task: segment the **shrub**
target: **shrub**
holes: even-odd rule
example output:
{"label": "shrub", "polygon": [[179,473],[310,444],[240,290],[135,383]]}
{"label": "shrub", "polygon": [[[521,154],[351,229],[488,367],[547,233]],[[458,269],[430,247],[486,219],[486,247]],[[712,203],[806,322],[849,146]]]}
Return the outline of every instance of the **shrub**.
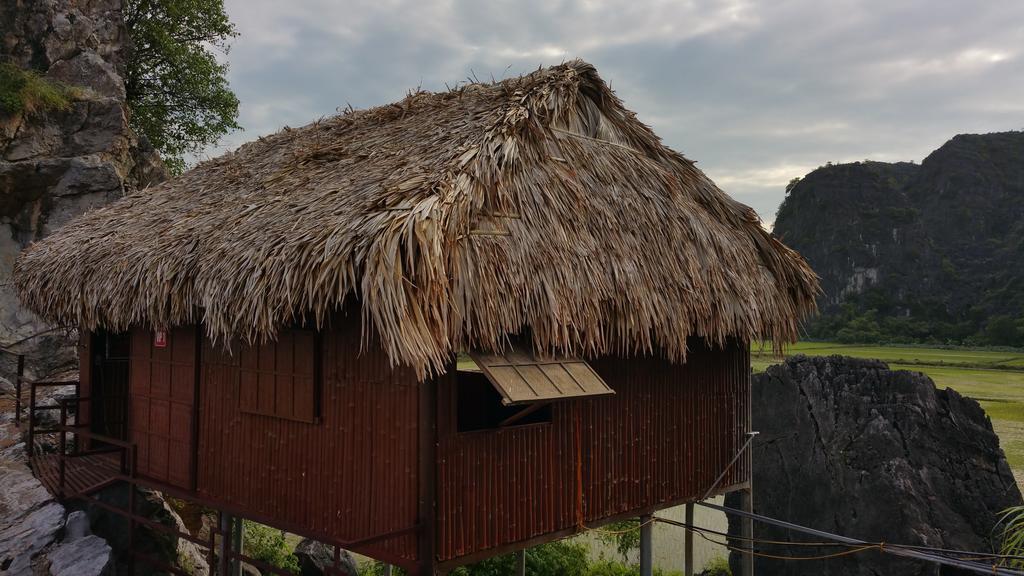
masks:
{"label": "shrub", "polygon": [[707,562],[704,567],[702,572],[702,576],[731,576],[731,570],[727,559],[723,557],[719,556]]}
{"label": "shrub", "polygon": [[[588,547],[584,544],[564,540],[544,544],[527,550],[526,559],[526,576],[588,576]],[[506,576],[513,573],[515,565],[515,554],[509,554],[485,560],[479,563],[457,568],[451,572],[451,576]]]}
{"label": "shrub", "polygon": [[298,574],[300,570],[298,559],[289,548],[283,535],[280,530],[259,524],[248,520],[244,520],[244,555],[285,570]]}
{"label": "shrub", "polygon": [[23,69],[11,63],[1,63],[0,68],[0,113],[9,116],[24,113],[30,114],[48,110],[67,110],[70,106],[71,100],[77,96],[77,91],[62,84],[39,76],[36,72]]}
{"label": "shrub", "polygon": [[622,556],[623,562],[627,562],[629,554],[634,550],[638,550],[640,545],[640,528],[638,520],[633,519],[610,523],[604,527],[603,531],[598,532],[598,538],[607,544],[614,544],[618,553]]}

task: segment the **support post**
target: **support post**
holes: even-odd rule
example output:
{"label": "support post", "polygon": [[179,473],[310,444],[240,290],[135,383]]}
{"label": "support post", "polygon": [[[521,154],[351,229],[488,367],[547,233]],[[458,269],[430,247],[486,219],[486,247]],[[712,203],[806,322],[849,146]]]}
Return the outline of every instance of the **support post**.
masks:
{"label": "support post", "polygon": [[16,393],[15,406],[15,424],[20,430],[21,424],[22,400],[22,388],[24,377],[24,371],[25,359],[24,355],[20,354],[17,357],[17,369],[15,389]]}
{"label": "support post", "polygon": [[684,576],[693,576],[695,569],[694,565],[693,542],[693,530],[689,527],[693,526],[694,518],[694,505],[692,502],[685,505],[685,523],[687,527],[684,534]]}
{"label": "support post", "polygon": [[383,576],[393,576],[393,566],[389,564],[384,564],[383,571]]}
{"label": "support post", "polygon": [[[745,540],[740,546],[749,552],[753,552],[754,547],[753,538],[753,519],[749,517],[743,517],[741,520],[741,535]],[[745,488],[740,491],[741,499],[741,509],[748,513],[753,513],[753,490],[751,481]],[[754,557],[752,553],[741,554],[741,570],[739,576],[754,576]]]}
{"label": "support post", "polygon": [[134,550],[135,514],[135,503],[137,486],[134,480],[134,471],[129,474],[133,481],[127,482],[128,498],[128,547],[129,553],[128,557],[129,561],[129,574],[135,574],[135,554]]}
{"label": "support post", "polygon": [[514,576],[526,576],[526,550],[524,549],[520,550],[516,553],[516,564],[515,569]]}
{"label": "support post", "polygon": [[35,417],[36,393],[36,387],[34,383],[30,383],[30,403],[27,416],[28,420],[28,440],[26,444],[26,450],[27,454],[30,459],[34,456],[34,437]]}
{"label": "support post", "polygon": [[[232,533],[232,550],[238,553],[244,553],[243,547],[244,539],[244,527],[243,518],[234,518],[234,523]],[[232,561],[231,570],[232,576],[242,576],[242,561],[239,557]]]}
{"label": "support post", "polygon": [[229,558],[232,540],[232,517],[225,513],[221,512],[219,524],[221,535],[219,550],[218,567],[217,572],[218,576],[228,576],[231,564]]}
{"label": "support post", "polygon": [[652,576],[653,570],[653,537],[653,524],[651,515],[640,516],[641,529],[640,527],[640,566],[639,570],[640,576]]}
{"label": "support post", "polygon": [[59,451],[59,485],[58,492],[61,498],[68,496],[65,491],[66,477],[66,453],[67,435],[66,431],[67,421],[67,405],[63,400],[59,400],[60,412]]}

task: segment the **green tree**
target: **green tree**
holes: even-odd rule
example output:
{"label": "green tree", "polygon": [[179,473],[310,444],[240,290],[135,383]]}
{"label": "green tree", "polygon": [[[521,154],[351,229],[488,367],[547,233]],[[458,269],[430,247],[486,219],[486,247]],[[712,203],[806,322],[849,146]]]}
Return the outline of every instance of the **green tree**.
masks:
{"label": "green tree", "polygon": [[1021,344],[1024,339],[1020,330],[1018,321],[1012,317],[1004,315],[991,317],[987,323],[984,330],[984,338],[987,344],[999,346],[1017,346]]}
{"label": "green tree", "polygon": [[640,548],[640,524],[639,520],[633,519],[610,523],[598,534],[598,538],[608,544],[614,544],[618,553],[621,555],[623,562],[627,562],[630,553]]}
{"label": "green tree", "polygon": [[223,0],[125,0],[124,13],[130,46],[126,60],[126,90],[131,124],[137,133],[144,135],[162,155],[172,173],[179,173],[185,169],[185,156],[215,142],[223,135],[237,128],[238,99],[230,89],[226,77],[228,64],[218,61],[216,52],[227,55],[230,39],[238,35],[224,10]]}

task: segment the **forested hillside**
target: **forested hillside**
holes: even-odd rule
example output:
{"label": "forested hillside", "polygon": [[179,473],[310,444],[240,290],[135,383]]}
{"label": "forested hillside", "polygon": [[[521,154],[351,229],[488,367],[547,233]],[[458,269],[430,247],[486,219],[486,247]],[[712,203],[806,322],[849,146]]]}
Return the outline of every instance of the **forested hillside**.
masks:
{"label": "forested hillside", "polygon": [[866,162],[823,166],[792,185],[776,217],[774,233],[805,256],[822,278],[821,316],[808,324],[807,331],[813,337],[865,342],[888,341],[1024,346],[1024,131],[957,136],[929,155],[921,164]]}

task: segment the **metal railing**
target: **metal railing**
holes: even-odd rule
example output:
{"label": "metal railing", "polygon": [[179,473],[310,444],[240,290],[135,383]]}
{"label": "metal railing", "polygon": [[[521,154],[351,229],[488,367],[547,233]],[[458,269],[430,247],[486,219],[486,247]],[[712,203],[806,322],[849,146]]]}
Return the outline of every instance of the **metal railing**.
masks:
{"label": "metal railing", "polygon": [[[294,576],[291,572],[232,549],[234,523],[224,520],[231,517],[219,510],[217,526],[210,528],[208,538],[202,538],[155,521],[140,514],[136,502],[138,489],[147,489],[162,493],[172,493],[175,498],[196,502],[188,494],[138,475],[138,447],[135,443],[91,431],[91,423],[82,420],[82,405],[92,402],[92,398],[80,396],[80,381],[27,381],[24,376],[25,356],[19,354],[15,391],[15,423],[20,429],[27,420],[26,451],[37,477],[41,472],[44,458],[56,458],[57,476],[54,488],[55,495],[62,500],[77,500],[88,503],[125,519],[128,524],[127,558],[129,573],[134,573],[134,562],[140,561],[158,570],[181,576],[190,576],[190,572],[167,563],[158,558],[135,549],[136,528],[142,527],[183,539],[196,545],[207,561],[212,574],[224,576],[237,572],[238,563],[247,563],[259,569],[261,573],[282,576]],[[107,482],[78,489],[70,476],[80,469],[70,466],[75,460],[112,453],[119,453],[116,468],[101,471]],[[348,574],[342,562],[342,550],[362,543],[386,538],[407,531],[403,530],[350,543],[334,544],[333,562],[324,571],[325,576],[343,576]],[[54,404],[38,405],[38,389],[59,386],[74,386],[74,397],[57,399]],[[127,490],[127,504],[122,508],[103,500],[97,493],[99,489],[121,483]],[[40,413],[59,410],[58,423],[45,428],[39,427]],[[48,452],[37,442],[38,436],[57,435],[56,451]],[[30,390],[26,407],[23,397],[26,384]]]}
{"label": "metal railing", "polygon": [[[80,405],[90,399],[77,397],[58,400],[57,405],[60,411],[59,424],[54,428],[36,432],[36,434],[59,434],[57,453],[48,455],[58,459],[58,476],[57,491],[62,500],[77,499],[89,503],[128,520],[128,553],[130,562],[141,561],[156,569],[182,576],[189,576],[191,572],[168,564],[156,557],[136,550],[134,544],[136,527],[144,527],[188,541],[200,548],[212,571],[217,574],[226,575],[230,573],[232,562],[248,563],[266,574],[293,576],[289,571],[231,549],[233,523],[224,521],[226,514],[218,510],[218,527],[210,529],[208,538],[201,538],[140,515],[136,502],[138,488],[164,492],[167,487],[137,474],[138,446],[134,443],[92,432],[87,426],[69,423],[70,406],[74,404],[76,421]],[[120,452],[119,469],[109,474],[110,483],[123,483],[128,491],[126,507],[120,507],[105,501],[91,492],[73,490],[68,480],[68,462],[73,458],[112,452]],[[341,559],[342,547],[334,546],[333,566],[326,567],[324,574],[330,576],[342,576],[346,574]],[[104,445],[108,448],[81,450],[85,439],[89,445]],[[68,435],[75,435],[74,450],[69,452]],[[134,566],[129,566],[129,573],[134,572]]]}

